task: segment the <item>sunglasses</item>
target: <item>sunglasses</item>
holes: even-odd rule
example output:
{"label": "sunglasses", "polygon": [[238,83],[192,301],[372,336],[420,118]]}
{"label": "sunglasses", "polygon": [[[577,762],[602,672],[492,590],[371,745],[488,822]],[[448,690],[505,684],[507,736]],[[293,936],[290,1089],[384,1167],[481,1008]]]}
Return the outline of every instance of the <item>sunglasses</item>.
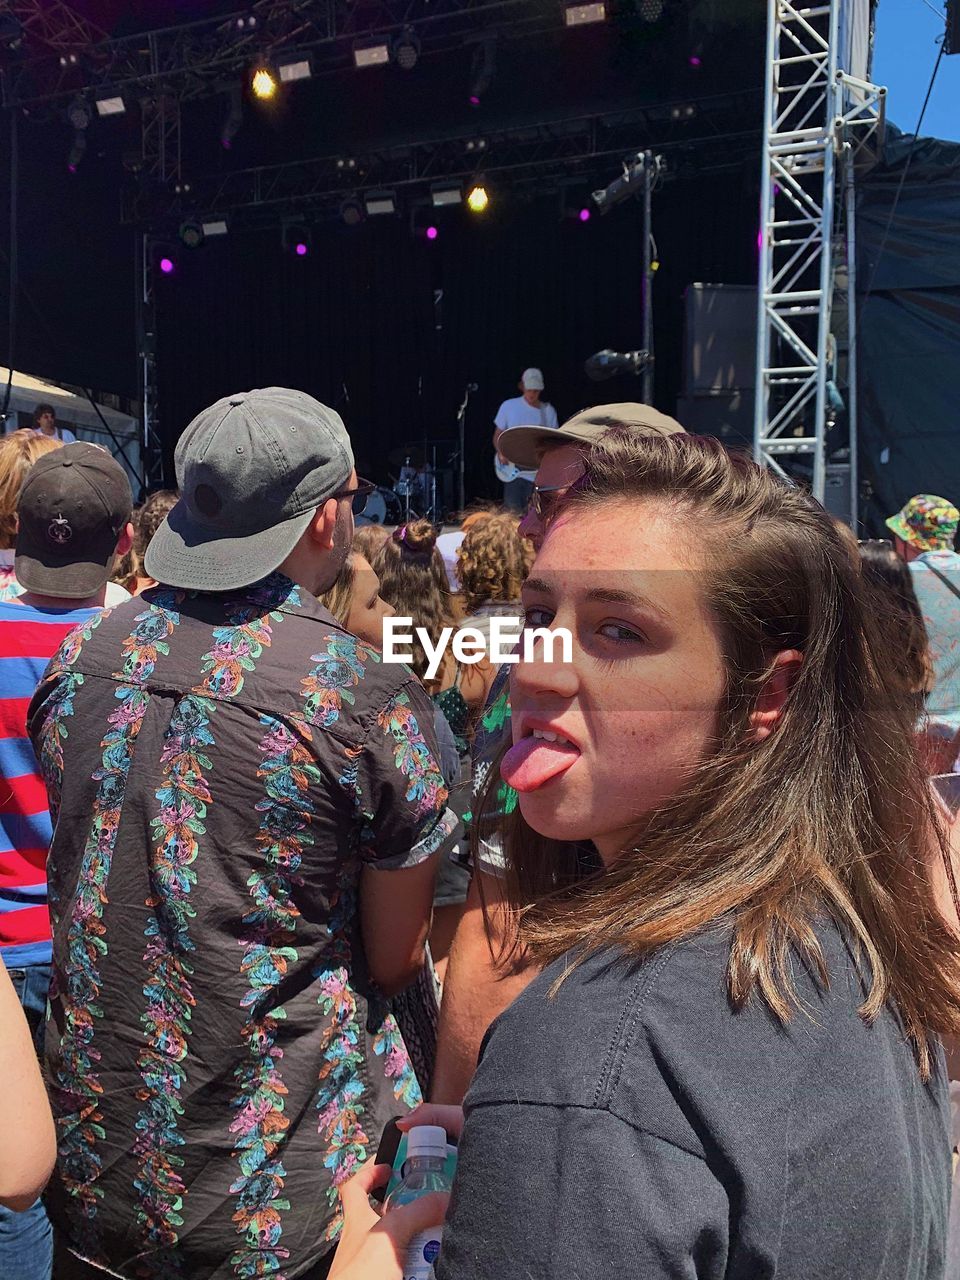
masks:
{"label": "sunglasses", "polygon": [[541,523],[547,522],[550,518],[559,499],[569,491],[571,485],[566,484],[555,486],[534,486],[529,501],[529,507]]}
{"label": "sunglasses", "polygon": [[337,500],[351,498],[353,515],[357,516],[363,514],[369,496],[378,488],[374,483],[358,477],[358,484],[356,488],[342,490],[330,496]]}

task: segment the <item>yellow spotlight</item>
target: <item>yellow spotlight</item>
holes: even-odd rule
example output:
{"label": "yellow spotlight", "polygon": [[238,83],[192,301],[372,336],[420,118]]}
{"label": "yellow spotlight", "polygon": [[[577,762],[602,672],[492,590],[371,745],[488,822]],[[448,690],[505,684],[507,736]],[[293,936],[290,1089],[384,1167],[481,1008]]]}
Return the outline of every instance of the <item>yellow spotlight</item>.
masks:
{"label": "yellow spotlight", "polygon": [[254,96],[261,100],[270,100],[277,94],[278,84],[275,74],[266,66],[260,66],[255,69],[252,79],[251,85]]}
{"label": "yellow spotlight", "polygon": [[481,182],[477,182],[469,190],[466,201],[469,208],[473,213],[481,213],[485,211],[489,204],[489,196],[485,187]]}

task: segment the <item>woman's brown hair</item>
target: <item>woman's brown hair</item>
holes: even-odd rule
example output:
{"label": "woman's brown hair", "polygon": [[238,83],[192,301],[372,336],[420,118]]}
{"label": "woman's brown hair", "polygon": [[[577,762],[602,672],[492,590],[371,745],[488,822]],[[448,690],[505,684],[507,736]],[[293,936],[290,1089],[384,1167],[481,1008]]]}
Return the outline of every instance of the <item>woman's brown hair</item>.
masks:
{"label": "woman's brown hair", "polygon": [[[833,917],[859,958],[865,997],[859,1013],[869,1023],[888,1002],[896,1007],[925,1077],[931,1066],[931,1032],[960,1032],[960,946],[936,909],[927,866],[932,838],[948,854],[922,770],[913,755],[903,704],[885,691],[864,614],[864,593],[856,565],[826,512],[803,491],[784,484],[747,458],[730,454],[716,440],[682,435],[647,440],[616,429],[590,450],[585,477],[561,504],[560,512],[586,514],[598,504],[654,502],[674,517],[678,540],[698,539],[693,548],[703,558],[702,589],[719,631],[727,671],[713,748],[672,802],[647,816],[633,843],[610,868],[583,878],[575,851],[532,832],[517,809],[506,822],[507,888],[518,919],[518,944],[542,964],[567,956],[569,963],[606,946],[639,955],[722,922],[733,930],[728,976],[730,998],[740,1007],[758,990],[776,1016],[786,1022],[798,1006],[790,972],[796,957],[826,982],[830,981],[813,926],[819,917]],[[749,719],[779,651],[796,648],[804,656],[775,733],[757,742]],[[484,804],[497,790],[492,779]]]}
{"label": "woman's brown hair", "polygon": [[866,591],[868,613],[878,633],[876,646],[878,657],[886,663],[881,675],[891,692],[904,698],[909,712],[916,720],[922,712],[925,696],[933,685],[933,669],[925,623],[913,586],[911,571],[888,540],[873,539],[860,542],[858,546],[862,577]]}
{"label": "woman's brown hair", "polygon": [[[436,545],[438,531],[429,521],[421,519],[398,527],[384,541],[372,560],[372,565],[380,580],[380,597],[395,608],[397,616],[413,618],[413,628],[422,627],[434,643],[438,641],[442,628],[454,625],[450,594],[442,557]],[[423,680],[430,661],[414,629],[411,669]]]}
{"label": "woman's brown hair", "polygon": [[0,438],[0,549],[11,549],[15,546],[17,527],[17,509],[21,490],[28,471],[41,455],[64,445],[61,438],[44,436],[31,429],[21,429]]}
{"label": "woman's brown hair", "polygon": [[522,584],[528,574],[533,557],[532,543],[520,536],[517,516],[507,513],[489,516],[468,530],[458,550],[457,573],[463,596],[464,611],[469,615],[488,602],[510,602],[518,600]]}

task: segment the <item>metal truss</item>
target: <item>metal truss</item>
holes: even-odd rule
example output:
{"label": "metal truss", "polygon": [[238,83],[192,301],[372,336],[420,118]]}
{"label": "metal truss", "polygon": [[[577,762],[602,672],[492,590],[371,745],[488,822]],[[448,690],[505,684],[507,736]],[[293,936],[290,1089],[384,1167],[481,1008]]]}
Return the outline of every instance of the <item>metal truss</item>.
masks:
{"label": "metal truss", "polygon": [[60,0],[6,0],[0,7],[0,14],[15,18],[28,41],[40,43],[57,52],[93,45],[107,38],[105,32],[87,19],[83,18]]}
{"label": "metal truss", "polygon": [[509,183],[512,194],[558,189],[578,183],[619,164],[625,154],[652,146],[665,156],[668,175],[696,174],[739,166],[756,154],[759,133],[739,127],[758,112],[758,94],[743,91],[699,100],[693,118],[676,111],[671,103],[607,114],[550,121],[476,136],[466,135],[404,145],[356,156],[332,155],[306,161],[298,160],[193,179],[189,194],[147,189],[128,197],[123,211],[125,222],[159,228],[191,214],[242,213],[247,225],[295,212],[318,216],[336,212],[345,197],[385,188],[406,193],[408,199],[429,201],[429,184],[442,180],[468,181],[477,176]]}
{"label": "metal truss", "polygon": [[836,376],[827,358],[836,270],[843,262],[845,204],[835,198],[838,181],[883,129],[885,90],[851,76],[839,65],[841,0],[809,6],[787,0],[768,0],[768,44],[766,68],[754,455],[783,475],[805,454],[812,458],[812,493],[822,501],[825,493],[828,382]]}
{"label": "metal truss", "polygon": [[136,282],[136,325],[137,331],[139,387],[142,416],[141,462],[145,494],[162,487],[165,481],[157,386],[156,340],[157,330],[155,279],[153,265],[154,243],[149,233],[137,237]]}
{"label": "metal truss", "polygon": [[[388,40],[406,30],[415,34],[421,43],[421,57],[496,34],[515,36],[538,35],[563,26],[562,5],[532,4],[527,0],[379,0],[358,4],[353,0],[258,0],[236,13],[116,40],[91,37],[78,28],[72,47],[75,59],[66,63],[46,52],[28,56],[9,68],[5,80],[5,103],[28,107],[55,103],[100,86],[141,95],[175,97],[182,101],[220,90],[224,78],[240,71],[253,57],[273,57],[293,49],[312,55],[314,76],[351,66],[353,41],[375,35]],[[621,6],[626,14],[633,15],[631,0],[608,0],[608,10]],[[65,36],[59,47],[72,43]]]}

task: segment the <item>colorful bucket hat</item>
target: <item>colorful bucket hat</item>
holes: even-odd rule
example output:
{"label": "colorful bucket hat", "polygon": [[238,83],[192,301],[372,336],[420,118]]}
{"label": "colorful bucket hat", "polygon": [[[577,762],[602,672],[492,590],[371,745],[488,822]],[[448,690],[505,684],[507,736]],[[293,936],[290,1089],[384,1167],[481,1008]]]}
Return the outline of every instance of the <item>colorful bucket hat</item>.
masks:
{"label": "colorful bucket hat", "polygon": [[960,519],[960,511],[946,499],[935,495],[922,494],[912,497],[899,512],[885,521],[886,526],[903,540],[925,551],[952,550]]}

